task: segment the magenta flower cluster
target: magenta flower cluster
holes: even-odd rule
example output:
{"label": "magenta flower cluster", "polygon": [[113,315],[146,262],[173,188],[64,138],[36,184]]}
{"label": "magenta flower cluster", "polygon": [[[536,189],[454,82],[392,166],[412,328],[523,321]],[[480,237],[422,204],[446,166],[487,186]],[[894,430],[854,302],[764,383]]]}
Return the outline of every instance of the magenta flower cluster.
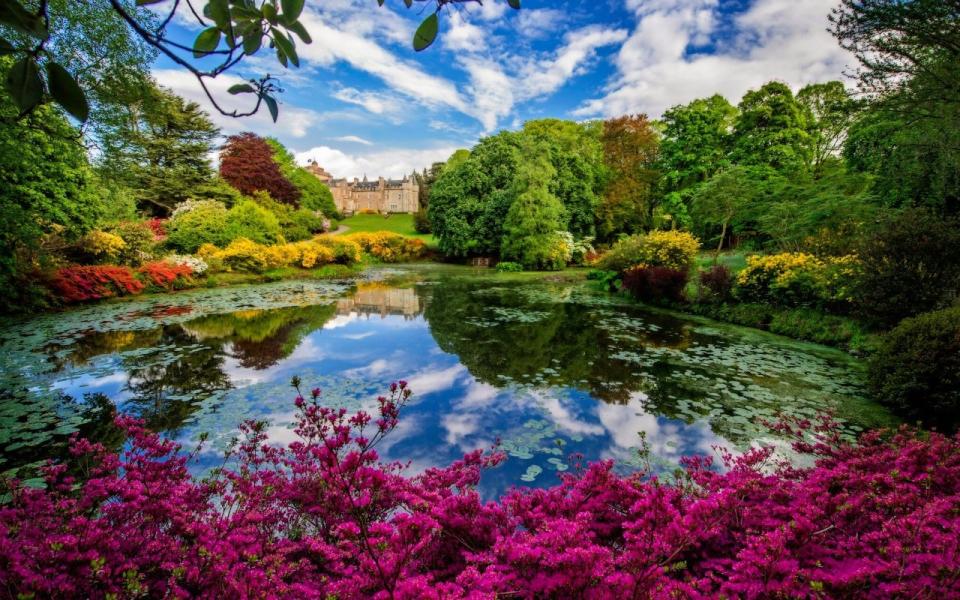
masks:
{"label": "magenta flower cluster", "polygon": [[685,474],[667,483],[648,473],[620,476],[609,461],[578,468],[550,489],[517,489],[496,502],[484,502],[476,490],[482,471],[504,460],[501,453],[476,451],[448,467],[406,477],[401,464],[381,462],[375,447],[396,424],[410,390],[400,381],[380,400],[377,414],[351,414],[319,405],[320,390],[297,397],[299,441],[283,448],[268,444],[263,423],[246,423],[231,467],[198,481],[187,472],[191,457],[131,419],[120,419],[131,440],[121,456],[83,440],[74,440],[72,462],[46,466],[47,489],[29,489],[8,481],[10,498],[0,509],[0,597],[75,598],[193,597],[212,598],[575,598],[960,597],[960,438],[905,429],[864,434],[856,444],[843,444],[830,428],[806,424],[784,427],[813,465],[802,469],[778,460],[769,449],[756,449],[737,457],[723,455],[727,469],[712,469],[708,457],[685,461]]}

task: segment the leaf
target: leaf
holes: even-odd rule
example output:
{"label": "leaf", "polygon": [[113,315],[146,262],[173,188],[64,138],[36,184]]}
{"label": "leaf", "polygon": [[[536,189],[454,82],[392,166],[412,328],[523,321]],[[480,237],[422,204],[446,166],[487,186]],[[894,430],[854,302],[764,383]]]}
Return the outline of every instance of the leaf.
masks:
{"label": "leaf", "polygon": [[258,30],[249,32],[243,36],[243,49],[245,54],[252,55],[256,53],[260,48],[262,44],[262,33]]}
{"label": "leaf", "polygon": [[193,53],[195,58],[200,58],[205,56],[216,50],[221,40],[221,31],[215,27],[207,28],[197,36],[193,46]]}
{"label": "leaf", "polygon": [[36,62],[33,57],[28,56],[15,63],[8,72],[5,81],[6,88],[22,113],[38,105],[42,99],[43,91],[43,85]]}
{"label": "leaf", "polygon": [[520,0],[508,0],[508,3],[511,8],[518,10],[521,8],[521,4]]}
{"label": "leaf", "polygon": [[263,99],[267,106],[273,120],[276,123],[278,116],[278,105],[276,101],[273,97],[268,95],[264,95]]}
{"label": "leaf", "polygon": [[275,25],[278,23],[278,15],[276,9],[273,5],[269,3],[265,3],[262,7],[261,11],[264,17],[270,24]]}
{"label": "leaf", "polygon": [[296,21],[286,26],[287,29],[294,32],[306,45],[312,43],[312,39],[304,26],[298,21]]}
{"label": "leaf", "polygon": [[242,93],[251,93],[255,91],[255,88],[249,84],[244,83],[232,85],[227,89],[228,93],[234,95]]}
{"label": "leaf", "polygon": [[281,6],[283,14],[290,20],[294,20],[298,19],[304,7],[304,0],[281,0]]}
{"label": "leaf", "polygon": [[0,0],[0,24],[6,25],[29,36],[38,37],[45,37],[47,32],[44,20],[39,16],[29,12],[16,0]]}
{"label": "leaf", "polygon": [[437,14],[433,13],[422,22],[415,33],[413,43],[415,51],[421,51],[429,47],[435,41],[439,28],[439,20]]}
{"label": "leaf", "polygon": [[51,96],[69,113],[81,122],[85,122],[89,115],[89,106],[83,91],[73,76],[62,66],[54,62],[46,62],[46,68],[48,84]]}
{"label": "leaf", "polygon": [[206,8],[210,17],[221,31],[228,32],[230,29],[230,10],[228,0],[210,0]]}
{"label": "leaf", "polygon": [[281,53],[292,62],[294,66],[299,67],[299,61],[292,38],[290,38],[275,28],[271,28],[271,32],[279,53]]}

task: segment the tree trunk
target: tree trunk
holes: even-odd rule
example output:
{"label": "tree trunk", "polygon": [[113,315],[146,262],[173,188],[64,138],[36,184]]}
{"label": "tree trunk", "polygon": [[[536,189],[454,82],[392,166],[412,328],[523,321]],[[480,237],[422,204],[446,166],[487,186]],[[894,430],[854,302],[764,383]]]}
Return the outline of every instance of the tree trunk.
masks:
{"label": "tree trunk", "polygon": [[719,243],[715,253],[714,264],[718,264],[719,255],[722,249],[726,234],[728,224],[725,220],[722,225],[722,230]]}

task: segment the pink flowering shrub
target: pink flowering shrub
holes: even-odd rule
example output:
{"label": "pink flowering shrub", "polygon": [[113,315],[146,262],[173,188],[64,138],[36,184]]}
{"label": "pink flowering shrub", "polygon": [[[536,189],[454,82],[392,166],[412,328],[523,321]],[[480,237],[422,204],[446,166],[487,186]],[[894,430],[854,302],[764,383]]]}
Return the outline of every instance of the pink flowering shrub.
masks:
{"label": "pink flowering shrub", "polygon": [[0,597],[407,598],[559,598],[958,597],[960,587],[960,438],[909,430],[865,434],[856,445],[844,444],[827,428],[804,426],[794,431],[797,450],[817,460],[809,469],[777,463],[770,450],[757,449],[737,458],[724,454],[729,470],[711,470],[709,458],[687,460],[686,474],[670,484],[644,472],[620,477],[608,461],[578,468],[550,489],[516,489],[497,502],[484,502],[475,489],[482,471],[502,461],[501,453],[475,451],[451,466],[406,477],[401,464],[381,462],[375,447],[394,426],[410,392],[402,381],[379,401],[379,415],[351,414],[319,405],[320,390],[297,400],[299,441],[283,448],[267,444],[262,423],[246,423],[235,456],[237,466],[196,481],[187,472],[188,456],[129,417],[119,420],[131,438],[121,457],[83,440],[73,441],[73,464],[46,466],[47,490],[28,489],[10,481],[9,500],[0,510]]}

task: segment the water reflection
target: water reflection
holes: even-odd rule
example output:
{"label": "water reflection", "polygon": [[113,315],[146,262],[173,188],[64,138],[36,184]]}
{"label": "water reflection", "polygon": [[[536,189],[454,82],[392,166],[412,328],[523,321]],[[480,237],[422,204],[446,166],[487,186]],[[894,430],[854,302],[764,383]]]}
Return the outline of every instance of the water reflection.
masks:
{"label": "water reflection", "polygon": [[33,461],[63,444],[46,444],[83,428],[100,437],[112,433],[88,428],[108,421],[103,398],[146,420],[149,426],[188,444],[207,431],[213,442],[197,468],[215,465],[241,419],[266,419],[276,440],[289,438],[292,419],[289,378],[299,374],[307,385],[323,387],[325,402],[354,409],[368,405],[392,379],[409,379],[417,399],[383,449],[387,457],[411,462],[413,469],[446,464],[464,452],[499,441],[513,459],[484,479],[485,491],[492,495],[516,483],[552,483],[555,473],[569,469],[568,454],[579,451],[589,459],[614,458],[625,468],[636,468],[638,435],[643,432],[658,464],[667,470],[683,455],[708,452],[717,444],[741,447],[770,434],[760,420],[782,412],[809,416],[825,408],[837,408],[852,428],[882,423],[888,416],[862,399],[859,366],[839,353],[781,341],[734,328],[716,327],[638,308],[591,290],[581,282],[511,279],[435,267],[347,287],[341,283],[279,284],[223,292],[211,290],[175,297],[171,306],[134,302],[45,317],[1,330],[4,355],[0,368],[7,390],[18,390],[19,398],[0,399],[0,439],[5,469]]}

